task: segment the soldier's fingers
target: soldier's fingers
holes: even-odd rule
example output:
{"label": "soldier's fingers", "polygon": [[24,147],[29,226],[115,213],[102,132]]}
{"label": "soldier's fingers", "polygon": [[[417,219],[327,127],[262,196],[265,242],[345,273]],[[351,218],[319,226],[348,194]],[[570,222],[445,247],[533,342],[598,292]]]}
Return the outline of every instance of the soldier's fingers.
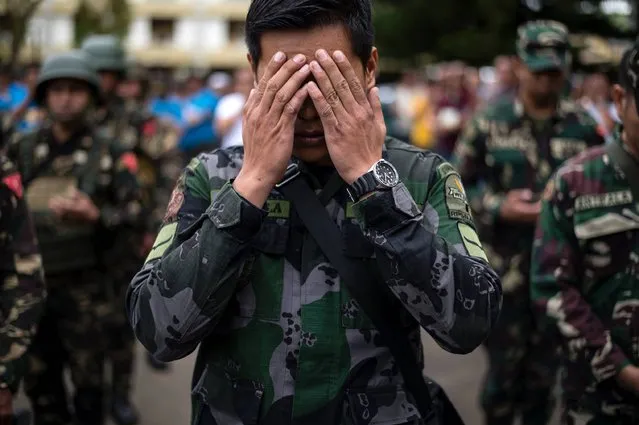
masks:
{"label": "soldier's fingers", "polygon": [[286,59],[286,55],[282,52],[277,52],[271,59],[267,66],[264,74],[258,84],[256,101],[259,102],[266,90],[267,85],[270,80],[277,72],[281,68],[284,63]]}
{"label": "soldier's fingers", "polygon": [[328,130],[335,127],[338,123],[338,121],[333,108],[323,94],[315,82],[310,82],[307,86],[309,96],[312,100],[322,122],[324,129]]}
{"label": "soldier's fingers", "polygon": [[375,87],[369,91],[368,99],[368,103],[369,103],[373,111],[376,121],[379,122],[384,123],[384,117],[381,102],[379,95],[379,88]]}
{"label": "soldier's fingers", "polygon": [[302,68],[293,74],[275,96],[271,106],[270,112],[277,115],[281,115],[283,111],[289,104],[291,100],[298,92],[310,74],[310,68],[308,64],[305,64]]}
{"label": "soldier's fingers", "polygon": [[280,91],[293,75],[302,68],[306,61],[306,55],[298,54],[292,59],[286,62],[267,83],[265,90],[260,101],[264,111],[269,111],[276,97]]}
{"label": "soldier's fingers", "polygon": [[351,91],[349,82],[329,54],[325,50],[321,49],[316,52],[316,57],[322,68],[328,76],[332,86],[338,95],[341,102],[348,111],[353,111],[353,110],[357,103]]}
{"label": "soldier's fingers", "polygon": [[[311,70],[317,82],[317,86],[321,92],[322,97],[325,101],[332,109],[335,116],[343,116],[346,111],[338,93],[332,83],[327,73],[323,70],[321,65],[316,61],[311,62]],[[309,94],[313,94],[309,86]]]}
{"label": "soldier's fingers", "polygon": [[333,53],[333,57],[339,69],[348,82],[350,89],[350,91],[357,102],[361,105],[365,105],[367,102],[367,98],[365,90],[360,80],[357,76],[352,66],[343,52],[338,50]]}
{"label": "soldier's fingers", "polygon": [[306,84],[297,91],[292,98],[284,107],[281,116],[281,120],[286,124],[290,124],[294,123],[305,101],[308,96],[308,84]]}

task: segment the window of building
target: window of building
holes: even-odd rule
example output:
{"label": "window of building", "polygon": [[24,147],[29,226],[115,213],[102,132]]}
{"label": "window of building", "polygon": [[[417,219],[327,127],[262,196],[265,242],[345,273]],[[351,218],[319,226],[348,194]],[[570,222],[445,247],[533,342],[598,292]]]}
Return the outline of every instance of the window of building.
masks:
{"label": "window of building", "polygon": [[152,18],[151,21],[151,33],[153,42],[159,44],[169,44],[173,42],[174,33],[175,29],[175,19],[157,18]]}

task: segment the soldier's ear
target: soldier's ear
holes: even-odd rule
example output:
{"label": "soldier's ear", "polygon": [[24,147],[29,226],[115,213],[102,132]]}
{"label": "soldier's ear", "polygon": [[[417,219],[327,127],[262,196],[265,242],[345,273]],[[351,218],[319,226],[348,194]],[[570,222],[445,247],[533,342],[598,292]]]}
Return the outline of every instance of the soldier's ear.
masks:
{"label": "soldier's ear", "polygon": [[611,93],[611,97],[614,104],[620,117],[621,117],[626,107],[627,100],[626,91],[623,87],[616,83],[612,88]]}

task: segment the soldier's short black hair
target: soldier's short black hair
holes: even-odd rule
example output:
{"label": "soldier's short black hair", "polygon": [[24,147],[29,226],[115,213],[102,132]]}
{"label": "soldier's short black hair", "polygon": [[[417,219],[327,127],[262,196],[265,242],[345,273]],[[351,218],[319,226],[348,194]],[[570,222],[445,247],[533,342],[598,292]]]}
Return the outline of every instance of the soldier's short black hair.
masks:
{"label": "soldier's short black hair", "polygon": [[371,0],[252,0],[247,16],[245,29],[246,43],[250,54],[256,65],[261,58],[261,38],[263,34],[273,31],[313,29],[317,27],[335,24],[343,24],[349,33],[354,52],[364,64],[370,59],[374,41],[374,30],[372,20],[372,9]]}
{"label": "soldier's short black hair", "polygon": [[632,93],[636,92],[639,85],[639,44],[635,44],[632,48],[628,49],[623,55],[619,67],[619,83],[627,92]]}

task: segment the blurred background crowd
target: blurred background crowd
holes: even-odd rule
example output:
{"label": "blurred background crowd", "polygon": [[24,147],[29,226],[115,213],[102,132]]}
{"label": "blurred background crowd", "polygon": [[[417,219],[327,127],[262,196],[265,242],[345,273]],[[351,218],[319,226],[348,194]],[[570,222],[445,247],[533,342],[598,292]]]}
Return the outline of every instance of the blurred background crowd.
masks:
{"label": "blurred background crowd", "polygon": [[[118,34],[130,58],[125,77],[116,90],[130,111],[145,111],[170,126],[178,136],[173,150],[185,163],[202,151],[242,144],[242,107],[254,83],[243,42],[244,21],[250,0],[1,0],[0,5],[0,118],[4,135],[38,128],[46,116],[31,97],[41,65],[48,56],[74,48],[90,34]],[[610,138],[619,119],[609,96],[622,53],[636,40],[638,3],[627,0],[449,0],[441,3],[428,0],[374,0],[377,40],[381,58],[380,93],[389,134],[419,147],[433,150],[450,159],[463,128],[475,114],[494,102],[516,98],[518,86],[514,54],[517,25],[532,19],[553,19],[563,22],[571,30],[572,72],[562,95],[581,104],[598,124],[600,134]],[[173,424],[189,416],[188,390],[192,359],[187,359],[161,376],[152,375],[142,362],[138,369],[134,397],[145,423],[156,425]],[[482,352],[462,359],[451,359],[431,347],[427,371],[444,385],[469,424],[478,423],[477,395],[482,371]]]}
{"label": "blurred background crowd", "polygon": [[[19,131],[35,128],[42,116],[30,100],[29,88],[34,86],[41,60],[57,52],[67,50],[91,33],[115,33],[120,35],[129,54],[129,68],[126,81],[119,87],[120,94],[129,100],[131,108],[143,108],[172,125],[179,133],[179,150],[188,157],[212,147],[241,144],[241,110],[243,102],[253,83],[246,61],[243,42],[244,16],[250,2],[237,0],[204,0],[200,1],[118,0],[6,0],[0,7],[0,105],[5,128],[11,121]],[[615,80],[615,68],[623,51],[633,39],[636,28],[636,12],[633,3],[624,0],[578,1],[529,0],[515,1],[494,0],[489,8],[476,0],[463,3],[468,14],[454,16],[455,1],[440,3],[434,8],[427,8],[427,1],[379,1],[375,3],[377,39],[381,58],[380,90],[390,133],[421,147],[433,149],[446,157],[450,157],[461,128],[471,115],[488,103],[515,95],[518,85],[511,58],[517,24],[529,19],[551,17],[569,26],[574,54],[573,73],[566,87],[565,95],[581,103],[596,119],[605,134],[609,134],[616,119],[609,97],[609,87]]]}

